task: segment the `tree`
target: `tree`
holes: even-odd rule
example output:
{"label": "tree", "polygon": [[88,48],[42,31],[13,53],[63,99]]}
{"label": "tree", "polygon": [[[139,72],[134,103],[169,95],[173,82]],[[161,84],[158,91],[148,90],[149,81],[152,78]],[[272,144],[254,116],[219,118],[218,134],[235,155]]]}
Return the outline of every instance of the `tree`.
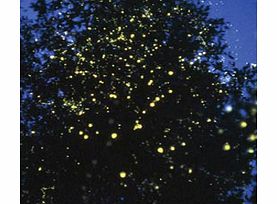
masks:
{"label": "tree", "polygon": [[145,0],[139,1],[115,0],[103,1],[39,0],[32,6],[39,15],[33,22],[22,18],[21,27],[21,194],[22,203],[163,203],[167,204],[176,203],[208,204],[215,203],[242,203],[243,193],[253,177],[251,173],[253,167],[249,163],[256,158],[256,106],[255,97],[256,67],[250,64],[239,70],[230,58],[227,62],[222,59],[229,55],[225,50],[224,34],[227,27],[223,19],[209,18],[209,7],[190,1],[163,0],[157,1]]}

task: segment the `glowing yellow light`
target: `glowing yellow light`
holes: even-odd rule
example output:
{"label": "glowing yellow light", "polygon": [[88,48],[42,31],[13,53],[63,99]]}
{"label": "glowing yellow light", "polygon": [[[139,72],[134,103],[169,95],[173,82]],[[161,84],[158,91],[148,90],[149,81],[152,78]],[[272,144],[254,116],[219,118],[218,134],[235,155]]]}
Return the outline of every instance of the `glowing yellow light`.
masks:
{"label": "glowing yellow light", "polygon": [[76,105],[72,105],[71,108],[73,110],[77,109],[77,106]]}
{"label": "glowing yellow light", "polygon": [[138,58],[137,63],[141,63],[141,60],[139,59]]}
{"label": "glowing yellow light", "polygon": [[160,97],[155,97],[155,101],[160,101]]}
{"label": "glowing yellow light", "polygon": [[36,132],[32,130],[31,133],[31,134],[35,134]]}
{"label": "glowing yellow light", "polygon": [[175,147],[174,146],[170,146],[170,150],[173,151],[175,151]]}
{"label": "glowing yellow light", "polygon": [[146,110],[144,110],[143,109],[142,114],[146,114]]}
{"label": "glowing yellow light", "polygon": [[112,139],[116,139],[118,136],[118,134],[116,133],[112,133],[111,136]]}
{"label": "glowing yellow light", "polygon": [[248,137],[248,141],[256,141],[257,140],[257,136],[255,134],[252,134]]}
{"label": "glowing yellow light", "polygon": [[209,117],[207,120],[207,122],[211,122],[212,121]]}
{"label": "glowing yellow light", "polygon": [[158,147],[157,150],[157,152],[161,154],[164,153],[164,149],[162,147]]}
{"label": "glowing yellow light", "polygon": [[168,75],[171,76],[175,73],[172,71],[168,71]]}
{"label": "glowing yellow light", "polygon": [[122,171],[119,173],[120,178],[126,178],[127,175],[126,172]]}
{"label": "glowing yellow light", "polygon": [[247,127],[247,123],[245,121],[241,121],[243,122],[240,122],[240,127],[242,128],[246,128]]}
{"label": "glowing yellow light", "polygon": [[131,34],[130,37],[130,38],[134,38],[135,36],[135,34]]}
{"label": "glowing yellow light", "polygon": [[88,135],[84,135],[84,137],[82,137],[86,140],[90,138],[89,137]]}
{"label": "glowing yellow light", "polygon": [[54,59],[55,57],[56,56],[52,55],[51,54],[50,59]]}
{"label": "glowing yellow light", "polygon": [[153,84],[153,80],[149,80],[147,84],[149,86],[151,86]]}
{"label": "glowing yellow light", "polygon": [[70,128],[69,126],[68,132],[71,133],[74,128],[72,125]]}
{"label": "glowing yellow light", "polygon": [[181,146],[186,146],[186,144],[187,143],[183,142],[182,141]]}
{"label": "glowing yellow light", "polygon": [[142,124],[136,123],[133,128],[133,130],[142,129],[143,125],[142,127]]}
{"label": "glowing yellow light", "polygon": [[117,95],[115,94],[110,94],[109,97],[112,98],[116,99],[117,97]]}
{"label": "glowing yellow light", "polygon": [[193,172],[192,168],[189,168],[188,171],[189,175],[190,174]]}
{"label": "glowing yellow light", "polygon": [[38,171],[42,171],[42,167],[38,167]]}
{"label": "glowing yellow light", "polygon": [[79,131],[79,135],[83,135],[85,133],[83,131]]}
{"label": "glowing yellow light", "polygon": [[223,150],[226,151],[232,150],[231,149],[231,148],[230,144],[226,142],[223,146]]}
{"label": "glowing yellow light", "polygon": [[90,123],[88,125],[89,128],[93,127],[93,125],[94,124]]}
{"label": "glowing yellow light", "polygon": [[173,90],[169,89],[171,90],[168,90],[168,93],[171,93],[169,94],[173,93]]}
{"label": "glowing yellow light", "polygon": [[155,103],[153,102],[152,101],[149,105],[151,106],[149,107],[155,107]]}
{"label": "glowing yellow light", "polygon": [[249,148],[247,151],[249,152],[247,153],[253,154],[254,153],[254,149],[253,148]]}

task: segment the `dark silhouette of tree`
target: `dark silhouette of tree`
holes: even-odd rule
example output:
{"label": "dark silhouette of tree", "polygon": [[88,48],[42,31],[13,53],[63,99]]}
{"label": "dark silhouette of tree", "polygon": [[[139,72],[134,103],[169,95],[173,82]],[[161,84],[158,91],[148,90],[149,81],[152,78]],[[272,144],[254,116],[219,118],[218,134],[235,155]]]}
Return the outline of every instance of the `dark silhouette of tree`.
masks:
{"label": "dark silhouette of tree", "polygon": [[252,172],[253,167],[249,163],[256,159],[256,67],[250,64],[238,69],[225,49],[227,45],[224,39],[224,34],[227,27],[223,19],[216,19],[209,17],[209,7],[191,1],[163,0],[82,0],[78,1],[68,0],[39,0],[32,6],[39,15],[32,21],[22,18],[21,25],[21,203],[77,204],[82,203],[98,204],[123,203],[194,204],[241,203],[246,199],[256,199],[243,196],[249,184],[255,177]]}

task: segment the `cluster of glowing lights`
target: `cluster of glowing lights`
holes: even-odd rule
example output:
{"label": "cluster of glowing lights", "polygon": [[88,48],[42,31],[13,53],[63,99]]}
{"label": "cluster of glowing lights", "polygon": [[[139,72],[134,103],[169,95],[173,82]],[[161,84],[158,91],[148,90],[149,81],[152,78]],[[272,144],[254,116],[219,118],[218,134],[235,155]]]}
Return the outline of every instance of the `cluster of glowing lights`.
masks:
{"label": "cluster of glowing lights", "polygon": [[133,130],[136,130],[144,128],[143,127],[143,125],[139,123],[138,119],[135,123],[134,128],[133,126]]}

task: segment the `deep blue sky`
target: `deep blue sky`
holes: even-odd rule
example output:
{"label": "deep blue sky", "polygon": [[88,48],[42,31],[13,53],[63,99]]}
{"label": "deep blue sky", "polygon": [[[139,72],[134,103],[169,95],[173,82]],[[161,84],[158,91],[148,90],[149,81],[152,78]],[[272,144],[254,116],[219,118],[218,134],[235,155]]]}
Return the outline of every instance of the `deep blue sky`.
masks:
{"label": "deep blue sky", "polygon": [[217,17],[223,17],[226,21],[231,23],[232,27],[226,34],[226,39],[229,43],[231,51],[232,49],[237,55],[238,61],[236,62],[240,65],[244,65],[246,62],[253,63],[257,63],[257,54],[256,56],[257,50],[257,0],[212,0],[210,1],[206,0],[206,2],[212,2],[211,9],[211,15]]}
{"label": "deep blue sky", "polygon": [[[237,58],[237,65],[241,66],[248,62],[251,63],[257,63],[257,58],[256,54],[257,50],[257,24],[256,20],[257,14],[257,0],[204,0],[202,1],[210,5],[211,5],[211,16],[224,18],[226,21],[231,23],[232,25],[231,29],[226,33],[226,39],[230,46],[230,50],[233,51],[233,55]],[[28,7],[33,0],[21,0],[21,7],[25,8],[27,11],[23,12],[23,8],[21,15],[26,14],[30,17],[34,16],[34,13]]]}

